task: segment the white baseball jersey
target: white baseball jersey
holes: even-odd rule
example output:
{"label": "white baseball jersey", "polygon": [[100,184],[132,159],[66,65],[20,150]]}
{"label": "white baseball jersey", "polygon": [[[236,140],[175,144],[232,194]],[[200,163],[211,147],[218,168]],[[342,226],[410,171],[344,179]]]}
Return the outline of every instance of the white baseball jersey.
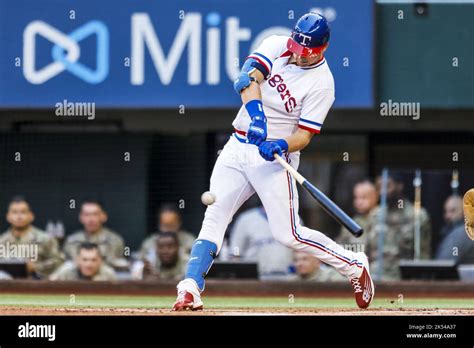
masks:
{"label": "white baseball jersey", "polygon": [[[300,67],[294,64],[287,64],[292,54],[286,47],[288,37],[273,35],[264,40],[257,50],[248,57],[254,58],[269,71],[265,81],[260,84],[263,106],[267,121],[268,139],[278,139],[286,137],[294,133],[298,127],[314,133],[319,133],[329,110],[335,99],[334,79],[326,61],[324,58],[316,64],[306,67]],[[244,105],[242,106],[233,122],[234,127],[238,133],[243,135],[248,129],[251,120]]]}

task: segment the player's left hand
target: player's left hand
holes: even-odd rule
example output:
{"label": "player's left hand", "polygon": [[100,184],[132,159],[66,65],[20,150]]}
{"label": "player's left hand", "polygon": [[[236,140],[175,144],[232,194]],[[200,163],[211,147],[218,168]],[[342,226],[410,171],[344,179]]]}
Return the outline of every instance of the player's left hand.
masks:
{"label": "player's left hand", "polygon": [[267,134],[267,127],[266,120],[265,116],[263,116],[259,115],[252,118],[252,122],[250,124],[247,134],[247,138],[250,144],[253,144],[258,146],[263,142],[266,140]]}
{"label": "player's left hand", "polygon": [[274,155],[276,153],[282,156],[284,151],[285,153],[288,149],[288,145],[286,141],[282,139],[281,140],[275,141],[265,141],[260,144],[259,148],[259,152],[262,157],[267,161],[271,161],[275,160]]}

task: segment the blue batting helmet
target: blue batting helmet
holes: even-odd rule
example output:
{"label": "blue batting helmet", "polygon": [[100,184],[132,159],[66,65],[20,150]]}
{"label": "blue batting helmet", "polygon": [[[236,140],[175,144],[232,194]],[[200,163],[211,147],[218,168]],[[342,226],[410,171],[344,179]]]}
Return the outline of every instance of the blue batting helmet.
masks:
{"label": "blue batting helmet", "polygon": [[327,46],[330,35],[330,27],[325,17],[314,12],[310,12],[302,16],[297,22],[287,43],[287,49],[298,55],[305,56],[318,54]]}

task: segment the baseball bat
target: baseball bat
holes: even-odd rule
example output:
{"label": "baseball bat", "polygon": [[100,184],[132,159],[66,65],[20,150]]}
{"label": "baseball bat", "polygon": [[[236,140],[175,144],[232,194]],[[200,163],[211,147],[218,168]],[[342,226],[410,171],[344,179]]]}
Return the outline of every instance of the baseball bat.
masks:
{"label": "baseball bat", "polygon": [[322,208],[333,218],[339,223],[351,232],[354,236],[359,237],[363,234],[363,228],[351,218],[338,206],[321,191],[312,184],[279,155],[275,154],[276,159],[295,179],[300,185],[306,189],[311,196],[315,198]]}

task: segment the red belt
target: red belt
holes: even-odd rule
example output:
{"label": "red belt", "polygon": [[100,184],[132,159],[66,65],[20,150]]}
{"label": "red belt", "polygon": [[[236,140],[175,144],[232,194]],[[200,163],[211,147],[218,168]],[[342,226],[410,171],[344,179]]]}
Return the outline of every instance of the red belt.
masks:
{"label": "red belt", "polygon": [[246,136],[247,133],[244,131],[239,130],[234,128],[235,133],[245,136]]}

